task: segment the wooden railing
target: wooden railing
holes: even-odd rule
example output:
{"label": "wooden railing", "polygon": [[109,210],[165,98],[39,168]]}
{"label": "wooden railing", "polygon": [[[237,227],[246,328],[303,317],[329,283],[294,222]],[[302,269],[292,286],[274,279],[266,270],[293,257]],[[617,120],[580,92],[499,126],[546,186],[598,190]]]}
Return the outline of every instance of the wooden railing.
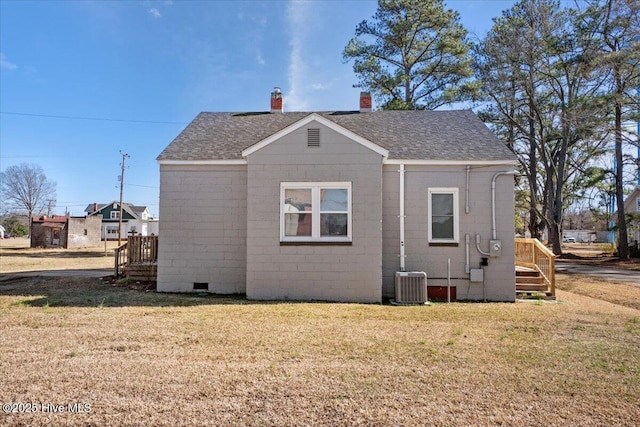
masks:
{"label": "wooden railing", "polygon": [[129,236],[126,242],[115,250],[115,261],[114,274],[117,278],[124,274],[125,267],[133,265],[149,264],[153,264],[157,262],[158,250],[158,236]]}
{"label": "wooden railing", "polygon": [[114,276],[117,278],[121,277],[124,273],[124,269],[127,264],[127,252],[128,242],[126,242],[115,249],[115,257]]}
{"label": "wooden railing", "polygon": [[515,259],[516,265],[537,270],[544,279],[547,287],[553,296],[555,296],[555,255],[537,239],[529,238],[515,238]]}

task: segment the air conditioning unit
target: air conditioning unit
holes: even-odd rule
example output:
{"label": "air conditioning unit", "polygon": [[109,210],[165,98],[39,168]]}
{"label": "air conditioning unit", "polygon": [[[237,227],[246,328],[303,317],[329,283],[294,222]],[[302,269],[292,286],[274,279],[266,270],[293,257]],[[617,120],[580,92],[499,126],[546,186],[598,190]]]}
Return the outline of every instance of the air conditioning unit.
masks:
{"label": "air conditioning unit", "polygon": [[425,272],[417,272],[396,272],[395,279],[395,303],[400,304],[423,304],[427,303],[427,276]]}

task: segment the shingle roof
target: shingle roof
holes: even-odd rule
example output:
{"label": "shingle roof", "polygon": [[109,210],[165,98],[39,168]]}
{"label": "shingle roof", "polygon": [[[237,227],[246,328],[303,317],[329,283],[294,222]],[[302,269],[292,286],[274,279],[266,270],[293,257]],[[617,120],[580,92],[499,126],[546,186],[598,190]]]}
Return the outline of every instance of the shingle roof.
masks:
{"label": "shingle roof", "polygon": [[[388,150],[390,159],[441,160],[515,160],[514,156],[471,110],[453,110],[449,111],[378,111],[363,113],[357,111],[316,113],[329,120]],[[267,112],[249,113],[212,113],[202,112],[158,156],[157,160],[240,160],[242,151],[313,113],[301,112],[271,113]]]}
{"label": "shingle roof", "polygon": [[[143,211],[148,208],[145,206],[139,206],[133,205],[129,203],[123,202],[123,210],[127,211],[133,218],[141,219],[141,215]],[[90,215],[96,214],[104,209],[110,205],[120,203],[117,201],[113,201],[105,204],[97,204],[98,209],[94,211],[93,209],[94,205],[93,203],[89,204],[85,210]]]}

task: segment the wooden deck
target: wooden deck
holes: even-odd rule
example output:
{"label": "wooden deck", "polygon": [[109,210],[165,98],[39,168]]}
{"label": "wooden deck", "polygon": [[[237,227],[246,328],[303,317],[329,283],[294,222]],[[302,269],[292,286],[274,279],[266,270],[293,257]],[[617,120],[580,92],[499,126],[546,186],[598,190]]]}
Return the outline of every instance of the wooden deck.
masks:
{"label": "wooden deck", "polygon": [[117,248],[115,252],[115,257],[114,274],[116,278],[122,277],[126,277],[133,280],[150,281],[156,281],[157,275],[158,236],[129,236],[124,244]]}

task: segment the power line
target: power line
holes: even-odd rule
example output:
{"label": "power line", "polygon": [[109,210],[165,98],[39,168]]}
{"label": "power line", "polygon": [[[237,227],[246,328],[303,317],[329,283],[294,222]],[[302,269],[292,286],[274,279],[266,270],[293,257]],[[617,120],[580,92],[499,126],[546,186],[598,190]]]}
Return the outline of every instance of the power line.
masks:
{"label": "power line", "polygon": [[136,123],[159,124],[166,124],[185,125],[189,123],[187,122],[159,121],[145,120],[125,119],[103,118],[93,117],[71,116],[60,115],[38,114],[31,113],[17,112],[0,111],[0,115],[1,114],[32,117],[51,118],[59,119],[80,120],[96,121],[119,122]]}
{"label": "power line", "polygon": [[133,184],[128,184],[127,182],[126,186],[132,186],[137,187],[152,188],[157,189],[160,187],[156,186],[143,185]]}

